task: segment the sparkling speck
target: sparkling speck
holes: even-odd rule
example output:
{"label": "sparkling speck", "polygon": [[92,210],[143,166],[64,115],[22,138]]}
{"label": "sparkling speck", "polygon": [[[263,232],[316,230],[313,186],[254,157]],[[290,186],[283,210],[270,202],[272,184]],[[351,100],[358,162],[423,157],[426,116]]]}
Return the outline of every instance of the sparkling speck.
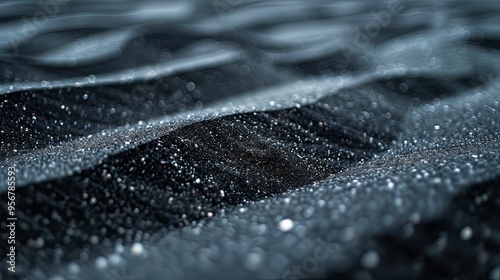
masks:
{"label": "sparkling speck", "polygon": [[80,272],[80,268],[79,265],[73,262],[68,265],[68,271],[73,274],[78,274]]}
{"label": "sparkling speck", "polygon": [[95,265],[97,269],[103,269],[107,267],[107,262],[106,258],[105,258],[101,256],[99,258],[98,256],[95,262]]}
{"label": "sparkling speck", "polygon": [[293,228],[294,224],[292,220],[288,219],[285,219],[279,222],[279,229],[284,232],[289,231]]}
{"label": "sparkling speck", "polygon": [[187,83],[186,88],[188,91],[194,91],[196,89],[196,85],[192,82],[188,82],[190,83]]}
{"label": "sparkling speck", "polygon": [[132,255],[142,255],[144,252],[144,246],[140,243],[134,243],[131,248],[130,250],[131,250]]}
{"label": "sparkling speck", "polygon": [[490,273],[490,280],[499,280],[500,278],[500,266],[496,266],[498,267],[493,268]]}
{"label": "sparkling speck", "polygon": [[262,258],[260,254],[256,253],[250,253],[246,256],[245,261],[245,267],[250,270],[256,270],[260,267],[262,262]]}
{"label": "sparkling speck", "polygon": [[473,235],[473,231],[472,231],[471,227],[467,226],[463,228],[460,233],[460,238],[463,240],[467,240],[471,239],[472,235]]}
{"label": "sparkling speck", "polygon": [[371,250],[366,252],[365,252],[361,258],[361,265],[366,268],[369,269],[375,268],[378,264],[379,262],[379,254],[375,251]]}

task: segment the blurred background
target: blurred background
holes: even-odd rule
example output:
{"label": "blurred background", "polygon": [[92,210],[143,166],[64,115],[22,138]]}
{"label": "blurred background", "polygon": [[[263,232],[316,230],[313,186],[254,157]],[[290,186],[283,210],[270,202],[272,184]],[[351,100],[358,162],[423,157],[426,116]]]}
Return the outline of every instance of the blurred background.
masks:
{"label": "blurred background", "polygon": [[[396,68],[403,73],[410,68],[431,72],[436,70],[452,73],[471,70],[476,58],[463,48],[470,46],[496,50],[499,43],[499,4],[495,1],[308,1],[264,1],[242,0],[188,1],[110,1],[43,0],[39,1],[3,1],[0,5],[0,98],[4,100],[11,98],[25,111],[21,115],[4,103],[1,108],[11,116],[0,121],[2,127],[10,127],[10,132],[4,132],[3,148],[0,157],[30,147],[42,148],[50,141],[59,142],[114,127],[188,111],[197,111],[225,98],[236,101],[241,93],[302,80],[309,77],[330,78],[338,76],[347,81],[360,73],[379,73]],[[75,98],[66,100],[54,91],[72,89]],[[32,106],[21,105],[29,99],[25,90],[40,90],[31,98]],[[25,130],[36,131],[31,137],[23,137]],[[34,128],[33,118],[26,119],[25,115],[32,115],[39,124]],[[36,111],[40,101],[44,106],[45,112]],[[484,83],[489,79],[487,74],[480,78]],[[84,107],[78,105],[83,101],[87,102]],[[61,116],[68,120],[60,123]],[[71,107],[73,115],[67,113]]]}
{"label": "blurred background", "polygon": [[[366,280],[379,278],[448,279],[455,277],[500,279],[498,229],[498,202],[498,157],[500,34],[500,1],[452,1],[398,0],[362,1],[246,0],[174,1],[21,0],[0,2],[0,167],[16,165],[19,203],[18,254],[19,279],[132,279],[163,279],[164,275],[176,279],[266,278],[298,279],[307,277],[293,269],[315,254],[318,239],[331,241],[336,252],[310,272],[310,276]],[[6,174],[0,172],[0,189],[5,199]],[[470,186],[478,187],[462,195],[455,195]]]}

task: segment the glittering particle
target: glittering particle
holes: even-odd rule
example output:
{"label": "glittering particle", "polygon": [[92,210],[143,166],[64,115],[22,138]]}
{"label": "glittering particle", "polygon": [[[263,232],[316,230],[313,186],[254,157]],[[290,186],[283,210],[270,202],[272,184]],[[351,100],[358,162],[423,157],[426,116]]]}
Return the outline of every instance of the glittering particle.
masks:
{"label": "glittering particle", "polygon": [[388,185],[387,185],[389,189],[393,189],[395,185],[391,180],[389,183],[388,181]]}
{"label": "glittering particle", "polygon": [[95,265],[97,269],[102,269],[106,268],[108,264],[107,259],[101,256],[97,257],[95,261]]}
{"label": "glittering particle", "polygon": [[460,238],[463,240],[470,240],[472,238],[473,232],[471,228],[472,227],[466,226],[460,232]]}
{"label": "glittering particle", "polygon": [[99,242],[99,238],[95,235],[92,235],[90,238],[90,242],[93,244],[97,244]]}
{"label": "glittering particle", "polygon": [[137,255],[135,256],[142,255],[144,252],[144,246],[140,243],[134,243],[131,247],[131,249],[130,250],[132,255]]}
{"label": "glittering particle", "polygon": [[118,253],[122,253],[124,249],[124,246],[123,245],[118,243],[118,244],[115,245],[115,251]]}
{"label": "glittering particle", "polygon": [[114,266],[121,264],[123,262],[123,258],[118,254],[114,253],[108,256],[109,263],[112,265],[116,265]]}
{"label": "glittering particle", "polygon": [[361,258],[361,265],[366,268],[368,269],[372,269],[378,266],[379,260],[379,255],[376,251],[372,250],[371,250],[364,253]]}
{"label": "glittering particle", "polygon": [[289,231],[293,228],[294,224],[294,222],[290,219],[284,219],[279,222],[279,229],[284,232]]}
{"label": "glittering particle", "polygon": [[186,88],[188,91],[194,91],[196,89],[196,85],[192,82],[188,82],[190,83],[187,83]]}
{"label": "glittering particle", "polygon": [[500,280],[500,266],[498,266],[494,267],[490,272],[489,277],[490,280]]}
{"label": "glittering particle", "polygon": [[80,272],[80,268],[78,264],[73,262],[68,265],[68,271],[73,274],[78,274]]}
{"label": "glittering particle", "polygon": [[246,256],[245,261],[245,267],[250,270],[258,270],[261,265],[262,261],[262,257],[260,254],[256,253],[250,253]]}
{"label": "glittering particle", "polygon": [[324,207],[326,203],[324,200],[320,199],[317,203],[319,207]]}
{"label": "glittering particle", "polygon": [[343,229],[342,229],[340,233],[340,236],[342,240],[346,242],[352,240],[355,236],[355,229],[352,227],[347,227]]}
{"label": "glittering particle", "polygon": [[202,109],[204,105],[202,101],[198,100],[197,102],[196,100],[195,107],[198,111],[199,110]]}

